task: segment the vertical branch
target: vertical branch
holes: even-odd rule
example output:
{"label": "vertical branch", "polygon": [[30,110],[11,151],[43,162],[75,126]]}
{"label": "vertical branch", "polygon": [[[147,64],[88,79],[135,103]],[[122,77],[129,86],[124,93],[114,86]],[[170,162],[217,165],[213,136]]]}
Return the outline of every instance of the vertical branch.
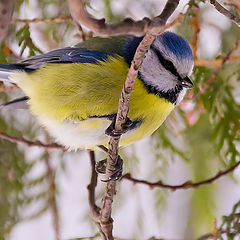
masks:
{"label": "vertical branch", "polygon": [[215,217],[214,221],[214,225],[213,234],[213,240],[218,240],[218,231],[217,224],[217,220]]}
{"label": "vertical branch", "polygon": [[103,240],[107,240],[106,236],[105,235],[102,231],[99,221],[100,213],[100,208],[96,205],[95,200],[95,189],[97,185],[98,174],[96,173],[95,169],[95,165],[96,163],[94,151],[91,151],[90,149],[89,153],[91,166],[91,179],[89,185],[87,186],[88,194],[88,199],[91,215],[94,221],[98,227],[101,237]]}
{"label": "vertical branch", "polygon": [[195,61],[199,58],[197,58],[198,42],[198,38],[200,30],[199,17],[199,8],[194,8],[193,10],[195,15],[192,19],[192,25],[194,29],[193,41],[192,44],[194,60]]}
{"label": "vertical branch", "polygon": [[55,239],[58,240],[60,239],[60,229],[59,218],[59,214],[57,205],[56,200],[56,188],[54,178],[55,180],[55,174],[51,166],[50,161],[50,156],[48,152],[46,152],[45,161],[46,168],[47,172],[48,190],[48,201],[50,209],[51,214],[53,219],[53,223],[55,234]]}
{"label": "vertical branch", "polygon": [[[123,123],[125,123],[129,109],[130,98],[137,75],[140,68],[144,59],[145,55],[149,48],[152,43],[155,39],[164,29],[167,20],[178,6],[179,2],[178,0],[168,0],[161,14],[153,19],[146,34],[136,50],[135,54],[128,73],[127,78],[124,84],[118,105],[118,110],[115,125],[115,130],[121,132]],[[113,223],[113,219],[111,218],[113,197],[116,193],[116,182],[112,181],[107,183],[105,190],[102,207],[100,214],[100,222],[102,230],[108,238],[106,238],[110,240],[114,239],[112,235]],[[119,137],[111,137],[109,143],[109,147],[106,170],[106,174],[107,178],[114,174],[115,170],[116,163],[118,158],[118,151],[120,139],[120,135]]]}
{"label": "vertical branch", "polygon": [[0,0],[0,42],[4,39],[7,33],[8,29],[8,27],[10,23],[12,16],[14,8],[14,0]]}

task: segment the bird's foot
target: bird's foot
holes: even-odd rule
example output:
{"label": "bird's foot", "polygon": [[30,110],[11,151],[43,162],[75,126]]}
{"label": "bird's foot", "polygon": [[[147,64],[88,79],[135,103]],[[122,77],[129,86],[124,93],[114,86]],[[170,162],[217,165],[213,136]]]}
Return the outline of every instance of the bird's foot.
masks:
{"label": "bird's foot", "polygon": [[115,117],[114,115],[114,118],[110,126],[106,129],[105,134],[111,137],[118,137],[127,132],[131,126],[133,122],[132,122],[128,117],[126,121],[122,126],[122,130],[120,131],[115,130],[116,115]]}
{"label": "bird's foot", "polygon": [[96,162],[95,167],[95,171],[99,174],[105,174],[106,172],[106,165],[107,159],[103,159],[105,160],[102,160],[98,162]]}
{"label": "bird's foot", "polygon": [[[117,162],[115,166],[115,170],[113,174],[107,179],[102,180],[100,180],[104,182],[117,181],[120,177],[121,179],[123,168],[123,161],[121,157],[119,155],[117,161]],[[95,168],[96,172],[100,174],[105,174],[106,172],[106,168],[107,158],[96,163]]]}

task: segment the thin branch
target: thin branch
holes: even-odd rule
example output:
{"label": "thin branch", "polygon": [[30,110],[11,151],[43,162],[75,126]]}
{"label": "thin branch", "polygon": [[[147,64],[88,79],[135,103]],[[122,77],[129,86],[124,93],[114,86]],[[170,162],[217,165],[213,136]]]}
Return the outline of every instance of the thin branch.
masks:
{"label": "thin branch", "polygon": [[5,86],[0,84],[0,92],[5,92],[18,89],[20,88],[16,85],[10,86]]}
{"label": "thin branch", "polygon": [[[216,67],[220,67],[222,64],[222,59],[212,60],[201,60],[197,59],[194,63],[195,66],[201,66]],[[240,60],[240,55],[233,55],[233,56],[231,55],[226,61],[226,62]]]}
{"label": "thin branch", "polygon": [[50,156],[48,152],[46,152],[45,158],[44,158],[47,171],[48,189],[48,199],[50,210],[51,214],[52,212],[53,223],[55,234],[55,239],[58,240],[60,239],[60,226],[59,213],[56,201],[56,188],[54,178],[55,180],[55,174],[51,166],[50,161]]}
{"label": "thin branch", "polygon": [[182,13],[178,13],[180,14],[176,17],[178,18],[176,18],[170,23],[165,25],[164,29],[167,29],[179,24],[180,23],[182,22],[184,18],[184,14]]}
{"label": "thin branch", "polygon": [[91,179],[89,185],[87,186],[88,194],[88,199],[91,215],[94,221],[98,227],[101,237],[104,240],[108,238],[106,238],[104,233],[102,232],[99,220],[100,216],[100,208],[96,205],[95,200],[95,189],[97,185],[98,174],[96,173],[95,169],[95,165],[96,163],[94,151],[89,151],[90,160],[91,164]]}
{"label": "thin branch", "polygon": [[[168,238],[164,238],[160,237],[162,238],[154,237],[154,236],[148,239],[151,240],[149,239],[154,240],[192,240],[194,239],[180,238],[175,238],[177,239],[173,238],[169,239]],[[79,238],[69,239],[67,240],[86,240],[99,239],[99,234],[97,234],[91,237],[87,236],[89,237],[83,237]],[[115,240],[129,240],[129,237],[128,239],[126,238],[122,238],[116,237]]]}
{"label": "thin branch", "polygon": [[217,2],[217,0],[210,0],[210,3],[214,5],[217,10],[222,14],[228,18],[233,22],[239,27],[240,27],[240,18],[239,18],[233,14],[228,10],[222,6],[222,5]]}
{"label": "thin branch", "polygon": [[150,182],[145,180],[142,180],[131,177],[132,176],[128,173],[123,176],[122,179],[125,179],[130,181],[134,183],[135,184],[143,184],[148,186],[151,188],[155,188],[155,187],[159,188],[163,188],[168,189],[173,191],[181,189],[197,188],[203,185],[211,184],[215,181],[224,176],[232,172],[240,165],[240,161],[238,162],[228,169],[224,171],[220,171],[214,176],[208,179],[198,182],[194,183],[190,180],[178,185],[172,185],[166,184],[161,181],[154,182]]}
{"label": "thin branch", "polygon": [[[21,23],[29,24],[34,23],[46,23],[44,24],[53,23],[60,23],[69,22],[73,22],[71,15],[67,15],[65,16],[49,18],[42,18],[24,19],[12,19],[10,23],[12,24]],[[183,20],[184,16],[184,14],[182,13],[180,13],[177,18],[173,20],[173,21],[165,26],[165,29],[167,29],[179,23]],[[82,32],[82,29],[81,30]]]}
{"label": "thin branch", "polygon": [[[145,34],[151,29],[161,27],[163,26],[162,21],[162,17],[168,19],[170,15],[166,11],[167,15],[166,16],[156,17],[151,21],[149,18],[145,18],[139,21],[135,21],[129,18],[127,18],[120,22],[115,24],[106,24],[104,19],[96,19],[89,14],[89,13],[85,11],[83,0],[68,0],[68,4],[70,12],[74,21],[78,24],[85,26],[95,33],[101,36],[105,37],[121,35],[127,34],[139,36],[143,36]],[[168,4],[178,5],[179,0],[170,0]]]}
{"label": "thin branch", "polygon": [[218,231],[217,224],[217,220],[215,217],[214,221],[214,225],[213,234],[213,238],[214,240],[218,240]]}
{"label": "thin branch", "polygon": [[47,149],[45,150],[59,149],[63,151],[67,151],[67,149],[63,146],[56,143],[46,144],[43,143],[39,141],[35,141],[35,142],[27,140],[21,137],[22,138],[15,137],[1,131],[0,132],[0,138],[7,140],[13,143],[22,143],[30,147],[39,147]]}
{"label": "thin branch", "polygon": [[64,16],[51,18],[41,18],[25,19],[13,19],[11,20],[11,24],[22,23],[28,24],[33,23],[47,23],[45,24],[52,23],[58,23],[69,22],[73,22],[73,20],[71,16],[69,15]]}
{"label": "thin branch", "polygon": [[192,46],[193,50],[194,62],[198,59],[197,57],[197,53],[199,42],[200,23],[199,22],[199,8],[195,8],[194,6],[193,10],[195,15],[192,19],[192,25],[194,30]]}
{"label": "thin branch", "polygon": [[147,28],[150,21],[147,17],[141,21],[134,22],[134,21],[130,19],[126,19],[121,22],[114,24],[106,24],[104,19],[97,20],[85,11],[83,0],[68,0],[68,4],[70,12],[74,20],[77,24],[83,25],[90,29],[92,31],[97,34],[105,37],[117,35],[129,34],[142,35],[146,32],[146,28]]}

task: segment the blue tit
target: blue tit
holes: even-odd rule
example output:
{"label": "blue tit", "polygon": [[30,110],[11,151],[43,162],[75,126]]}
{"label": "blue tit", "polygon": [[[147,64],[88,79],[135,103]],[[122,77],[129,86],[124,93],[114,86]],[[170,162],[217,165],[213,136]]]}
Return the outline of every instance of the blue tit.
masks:
{"label": "blue tit", "polygon": [[[136,49],[142,39],[142,37],[124,36],[108,38],[92,38],[74,47],[68,47],[32,57],[17,64],[0,64],[0,80],[15,82],[27,96],[1,106],[20,105],[27,102],[32,113],[53,137],[61,144],[71,149],[93,149],[99,145],[107,145],[109,138],[106,132],[117,112],[120,94]],[[167,31],[157,37],[147,53],[135,83],[131,98],[128,117],[131,121],[127,132],[123,134],[120,140],[120,146],[126,146],[152,134],[164,121],[169,114],[182,100],[188,88],[192,88],[193,84],[189,78],[194,64],[192,51],[186,39],[174,33]]]}

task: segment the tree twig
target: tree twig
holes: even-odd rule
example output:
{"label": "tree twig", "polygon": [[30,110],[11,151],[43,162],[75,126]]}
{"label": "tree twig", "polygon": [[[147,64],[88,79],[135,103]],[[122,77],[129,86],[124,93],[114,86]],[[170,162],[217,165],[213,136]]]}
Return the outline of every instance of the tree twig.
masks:
{"label": "tree twig", "polygon": [[[197,59],[194,63],[195,66],[201,66],[216,67],[220,67],[222,64],[222,59],[210,60],[201,60]],[[226,62],[240,60],[240,55],[231,55],[226,61]]]}
{"label": "tree twig", "polygon": [[198,182],[194,183],[190,180],[178,185],[172,185],[166,184],[161,181],[153,182],[151,182],[144,180],[134,178],[128,173],[124,175],[121,179],[125,179],[130,181],[134,183],[135,184],[143,184],[148,186],[151,188],[155,188],[155,187],[159,188],[163,188],[168,189],[173,191],[181,189],[197,188],[203,185],[211,184],[212,183],[222,177],[232,172],[240,165],[240,161],[238,161],[238,162],[228,169],[224,171],[220,171],[214,176],[208,179]]}
{"label": "tree twig", "polygon": [[199,42],[200,23],[199,22],[199,8],[193,7],[193,10],[195,15],[192,19],[192,25],[194,30],[192,46],[193,50],[194,62],[198,59],[197,57],[197,53]]}
{"label": "tree twig", "polygon": [[[132,35],[141,36],[145,34],[152,28],[157,28],[163,26],[161,18],[155,17],[152,21],[148,18],[145,18],[139,21],[134,21],[129,18],[127,18],[120,22],[115,24],[106,24],[104,19],[96,19],[89,14],[89,13],[85,11],[84,7],[83,0],[68,0],[68,4],[70,12],[74,20],[77,24],[81,24],[85,26],[95,33],[101,36],[106,37],[120,35],[128,34]],[[170,0],[170,4],[174,4],[180,2],[177,0]],[[167,20],[168,18],[170,16],[167,16]]]}
{"label": "tree twig", "polygon": [[56,143],[46,144],[43,143],[39,141],[35,141],[35,142],[27,140],[21,137],[22,138],[15,137],[1,131],[0,132],[0,138],[7,140],[13,143],[22,143],[30,147],[39,147],[47,149],[45,150],[59,149],[63,151],[67,151],[67,149],[63,146]]}
{"label": "tree twig", "polygon": [[51,214],[52,212],[53,223],[55,234],[55,239],[58,240],[60,239],[60,228],[59,213],[56,201],[56,191],[55,180],[55,175],[54,171],[51,166],[50,161],[50,156],[48,152],[46,152],[45,157],[44,159],[47,171],[48,190],[48,199],[50,210]]}
{"label": "tree twig", "polygon": [[0,92],[5,92],[18,89],[20,88],[16,85],[10,86],[5,86],[1,84],[0,85]]}
{"label": "tree twig", "polygon": [[[69,22],[73,22],[73,17],[72,19],[71,15],[64,15],[66,16],[62,16],[50,18],[42,18],[24,19],[20,19],[16,18],[12,19],[10,23],[12,24],[21,23],[29,24],[34,23],[46,23],[44,24],[53,23],[60,23]],[[184,14],[182,13],[180,13],[177,18],[173,20],[173,21],[165,26],[165,29],[167,29],[177,24],[183,20],[184,16]],[[79,24],[81,31],[82,31],[81,27]]]}
{"label": "tree twig", "polygon": [[210,0],[210,3],[214,5],[217,10],[222,14],[228,18],[238,26],[240,27],[240,18],[239,18],[233,14],[225,8],[220,4],[219,4],[217,0]]}
{"label": "tree twig", "polygon": [[13,19],[11,20],[11,24],[22,23],[28,24],[33,23],[42,23],[40,22],[45,23],[58,23],[69,22],[73,22],[73,20],[71,16],[69,15],[64,15],[66,16],[62,16],[51,18],[41,18],[25,19]]}
{"label": "tree twig", "polygon": [[215,217],[214,222],[214,227],[213,232],[214,240],[218,240],[218,231],[217,224],[217,220]]}
{"label": "tree twig", "polygon": [[171,28],[171,27],[176,25],[182,22],[184,18],[184,14],[182,13],[178,13],[180,14],[176,17],[178,18],[176,18],[171,22],[170,23],[165,25],[164,29],[166,29]]}
{"label": "tree twig", "polygon": [[100,222],[99,216],[100,218],[100,208],[96,205],[95,200],[95,189],[97,185],[98,174],[96,173],[95,169],[95,165],[96,163],[94,151],[89,151],[90,160],[91,166],[91,179],[89,185],[87,186],[88,194],[88,199],[91,215],[94,221],[98,227],[100,234],[102,239],[107,239],[101,229],[100,223],[99,220]]}

